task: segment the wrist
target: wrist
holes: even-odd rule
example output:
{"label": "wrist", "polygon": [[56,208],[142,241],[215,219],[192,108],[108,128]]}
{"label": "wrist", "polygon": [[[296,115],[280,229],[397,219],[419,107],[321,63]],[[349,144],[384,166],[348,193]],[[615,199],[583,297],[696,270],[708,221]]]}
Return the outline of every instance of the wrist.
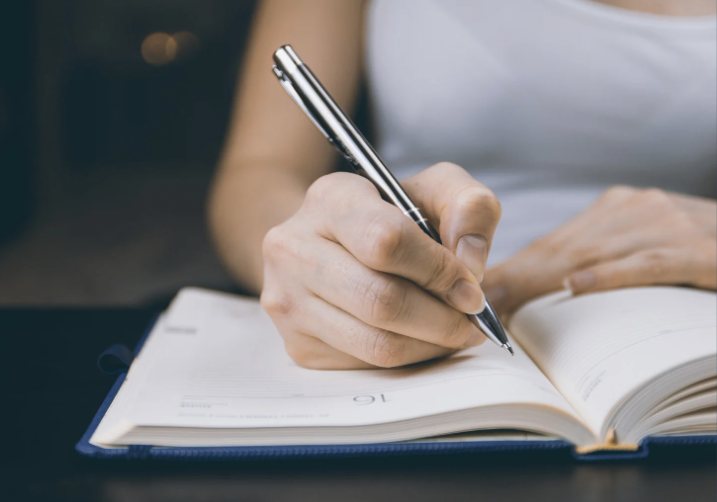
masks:
{"label": "wrist", "polygon": [[305,188],[296,177],[282,175],[280,170],[245,166],[220,167],[209,197],[207,216],[211,235],[218,255],[223,264],[241,287],[254,294],[259,294],[263,284],[263,268],[262,245],[266,233],[273,227],[283,222],[298,210],[304,198]]}

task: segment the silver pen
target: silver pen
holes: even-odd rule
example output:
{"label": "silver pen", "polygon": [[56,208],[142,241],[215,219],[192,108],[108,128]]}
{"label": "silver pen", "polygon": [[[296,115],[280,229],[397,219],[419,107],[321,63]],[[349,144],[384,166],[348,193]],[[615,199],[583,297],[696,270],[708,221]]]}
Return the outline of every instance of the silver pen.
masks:
{"label": "silver pen", "polygon": [[[440,244],[440,236],[412,201],[369,143],[339,106],[331,97],[311,71],[302,61],[290,45],[283,45],[272,55],[275,62],[273,70],[283,87],[323,134],[341,153],[351,164],[357,173],[373,182],[386,201],[390,201],[417,224],[427,235]],[[480,314],[468,314],[468,318],[492,341],[513,355],[513,350],[502,325],[490,303],[486,301],[485,309]]]}

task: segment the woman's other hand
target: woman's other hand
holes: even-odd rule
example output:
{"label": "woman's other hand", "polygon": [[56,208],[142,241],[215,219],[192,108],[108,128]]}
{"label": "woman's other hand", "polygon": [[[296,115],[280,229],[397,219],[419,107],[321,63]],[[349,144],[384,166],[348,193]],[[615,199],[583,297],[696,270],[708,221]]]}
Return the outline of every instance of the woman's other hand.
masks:
{"label": "woman's other hand", "polygon": [[717,203],[713,200],[670,193],[656,189],[637,189],[618,185],[608,190],[588,209],[551,234],[535,242],[509,260],[487,271],[483,287],[493,307],[504,315],[509,315],[528,300],[566,287],[576,294],[580,294],[633,286],[660,285],[688,285],[708,289],[717,288]]}
{"label": "woman's other hand", "polygon": [[442,162],[403,182],[405,189],[439,231],[444,247],[433,241],[397,208],[382,200],[376,188],[365,179],[349,173],[335,173],[322,177],[311,186],[299,211],[267,234],[263,244],[264,284],[261,301],[283,336],[288,354],[301,366],[318,369],[342,369],[401,366],[447,355],[457,350],[482,343],[485,338],[464,314],[481,312],[486,301],[479,285],[494,232],[500,216],[500,205],[493,193],[458,166]]}

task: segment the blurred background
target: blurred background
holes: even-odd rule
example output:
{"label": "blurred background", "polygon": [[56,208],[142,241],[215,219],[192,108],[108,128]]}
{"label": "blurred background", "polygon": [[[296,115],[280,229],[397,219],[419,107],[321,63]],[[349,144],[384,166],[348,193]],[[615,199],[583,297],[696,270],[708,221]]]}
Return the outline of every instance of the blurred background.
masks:
{"label": "blurred background", "polygon": [[185,284],[230,290],[232,283],[213,253],[205,224],[205,203],[208,185],[222,145],[239,65],[255,2],[242,0],[8,0],[0,17],[0,264],[0,306],[121,306],[161,304]]}

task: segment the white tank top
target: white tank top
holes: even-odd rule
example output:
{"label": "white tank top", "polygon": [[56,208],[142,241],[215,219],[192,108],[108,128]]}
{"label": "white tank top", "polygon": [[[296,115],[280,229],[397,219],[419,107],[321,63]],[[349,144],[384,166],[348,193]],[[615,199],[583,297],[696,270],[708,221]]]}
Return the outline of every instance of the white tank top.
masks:
{"label": "white tank top", "polygon": [[674,18],[628,11],[587,0],[373,0],[368,13],[366,44],[368,83],[380,155],[399,178],[409,176],[440,160],[458,163],[493,190],[502,201],[503,213],[488,263],[500,262],[586,208],[610,185],[656,186],[668,190],[715,197],[717,188],[717,18]]}

